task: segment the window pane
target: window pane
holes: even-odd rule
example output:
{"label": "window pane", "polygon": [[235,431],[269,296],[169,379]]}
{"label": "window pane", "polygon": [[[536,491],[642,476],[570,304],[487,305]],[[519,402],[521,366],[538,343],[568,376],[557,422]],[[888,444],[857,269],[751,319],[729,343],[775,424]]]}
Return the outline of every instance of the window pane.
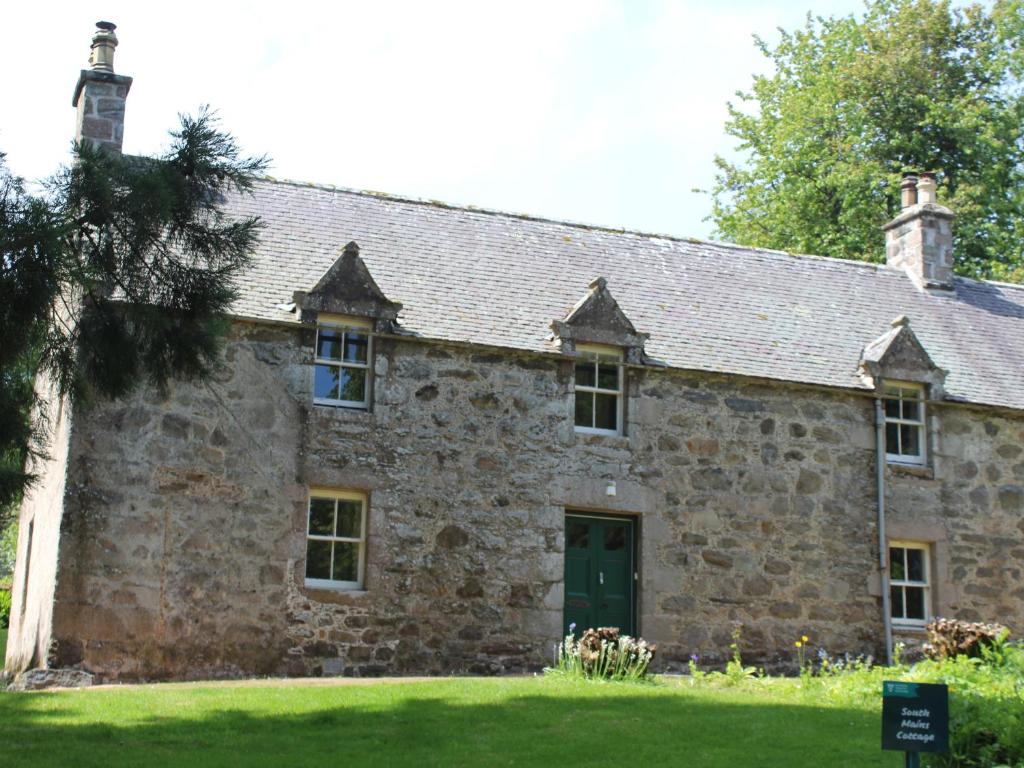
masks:
{"label": "window pane", "polygon": [[346,361],[363,363],[367,362],[368,344],[368,336],[360,333],[345,332],[345,347],[344,358]]}
{"label": "window pane", "polygon": [[902,455],[911,456],[921,456],[920,443],[920,427],[909,425],[900,425],[901,439],[901,451]]}
{"label": "window pane", "polygon": [[575,425],[585,427],[593,427],[593,394],[588,392],[577,392],[575,396]]}
{"label": "window pane", "polygon": [[619,377],[617,365],[603,364],[598,365],[598,387],[604,389],[619,390]]}
{"label": "window pane", "polygon": [[334,556],[333,579],[337,581],[358,581],[359,544],[336,541],[334,545]]}
{"label": "window pane", "polygon": [[614,395],[595,394],[595,427],[602,429],[617,430],[617,409],[618,397]]}
{"label": "window pane", "polygon": [[903,418],[909,420],[916,421],[920,421],[920,404],[917,400],[903,400],[902,407]]}
{"label": "window pane", "polygon": [[903,587],[892,586],[890,590],[891,602],[891,616],[894,618],[904,618]]}
{"label": "window pane", "polygon": [[907,579],[911,581],[925,582],[924,550],[908,548],[906,551],[907,565]]}
{"label": "window pane", "polygon": [[605,551],[615,551],[624,549],[626,539],[625,532],[625,528],[621,526],[605,527],[604,544]]}
{"label": "window pane", "polygon": [[890,579],[897,580],[905,580],[906,576],[904,557],[905,549],[897,547],[890,547]]}
{"label": "window pane", "polygon": [[338,503],[336,535],[340,537],[353,538],[362,538],[362,505],[360,501],[346,500],[339,500]]}
{"label": "window pane", "polygon": [[885,428],[886,436],[886,452],[897,456],[900,452],[899,447],[899,424],[887,423]]}
{"label": "window pane", "polygon": [[[900,418],[900,400],[885,399],[884,404],[886,418]],[[887,389],[886,394],[887,396],[894,394]]]}
{"label": "window pane", "polygon": [[566,536],[567,540],[566,548],[585,549],[589,548],[589,532],[590,526],[585,523],[569,521],[567,528],[567,532]]}
{"label": "window pane", "polygon": [[332,545],[329,541],[307,540],[306,578],[323,579],[331,579],[331,549]]}
{"label": "window pane", "polygon": [[339,370],[341,374],[340,383],[340,399],[344,401],[365,402],[365,389],[366,371],[363,369],[344,368]]}
{"label": "window pane", "polygon": [[575,382],[577,386],[595,386],[595,370],[596,366],[594,362],[587,362],[585,363],[577,363],[575,367]]}
{"label": "window pane", "polygon": [[925,610],[924,589],[919,587],[905,587],[905,614],[906,618],[924,620],[926,617]]}
{"label": "window pane", "polygon": [[309,533],[315,535],[322,535],[331,536],[334,528],[334,513],[335,503],[333,499],[314,498],[310,500],[309,517]]}
{"label": "window pane", "polygon": [[330,329],[320,328],[317,333],[317,343],[316,356],[320,358],[335,360],[340,360],[341,352],[341,338],[342,334],[338,331]]}
{"label": "window pane", "polygon": [[338,399],[338,394],[339,375],[340,369],[334,366],[326,365],[315,365],[315,372],[314,396],[318,399]]}

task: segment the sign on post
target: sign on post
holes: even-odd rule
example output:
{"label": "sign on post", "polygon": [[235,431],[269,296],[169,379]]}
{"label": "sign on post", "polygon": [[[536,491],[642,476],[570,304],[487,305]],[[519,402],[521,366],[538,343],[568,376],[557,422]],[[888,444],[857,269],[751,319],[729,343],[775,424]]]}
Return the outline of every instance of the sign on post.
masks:
{"label": "sign on post", "polygon": [[[910,753],[927,752],[948,752],[948,690],[946,685],[907,682],[883,681],[882,746],[883,750],[896,750]],[[908,766],[912,762],[908,754]]]}

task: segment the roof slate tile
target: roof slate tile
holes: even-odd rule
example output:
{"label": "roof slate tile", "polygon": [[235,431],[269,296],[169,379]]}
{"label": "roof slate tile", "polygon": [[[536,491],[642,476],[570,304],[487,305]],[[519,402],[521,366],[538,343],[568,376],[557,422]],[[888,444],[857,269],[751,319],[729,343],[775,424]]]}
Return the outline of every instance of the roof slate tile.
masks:
{"label": "roof slate tile", "polygon": [[650,333],[646,353],[672,367],[862,389],[857,367],[863,347],[886,330],[893,318],[904,313],[935,363],[948,371],[946,397],[1024,410],[1024,288],[958,278],[950,292],[922,292],[901,272],[884,266],[593,227],[339,189],[263,179],[250,195],[230,197],[229,213],[261,216],[265,224],[261,242],[232,312],[253,319],[297,323],[297,315],[283,310],[295,291],[312,289],[349,241],[358,242],[361,256],[385,295],[405,305],[398,320],[407,331],[429,338],[547,352],[550,321],[563,318],[594,278],[604,276],[623,311],[641,333]]}

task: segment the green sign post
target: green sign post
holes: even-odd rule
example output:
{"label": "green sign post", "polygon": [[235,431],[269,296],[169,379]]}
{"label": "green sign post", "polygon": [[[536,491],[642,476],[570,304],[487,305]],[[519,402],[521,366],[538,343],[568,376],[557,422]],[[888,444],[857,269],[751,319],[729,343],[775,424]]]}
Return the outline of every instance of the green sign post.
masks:
{"label": "green sign post", "polygon": [[921,752],[948,752],[948,689],[946,685],[891,681],[883,681],[882,749],[902,751],[906,754],[906,768],[919,768]]}

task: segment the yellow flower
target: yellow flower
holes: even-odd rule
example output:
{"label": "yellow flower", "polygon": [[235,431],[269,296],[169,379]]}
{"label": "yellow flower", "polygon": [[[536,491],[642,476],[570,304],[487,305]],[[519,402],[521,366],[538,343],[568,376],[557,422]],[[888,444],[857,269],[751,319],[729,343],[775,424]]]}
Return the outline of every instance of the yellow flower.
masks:
{"label": "yellow flower", "polygon": [[808,636],[805,635],[801,637],[801,640],[805,643],[807,643],[809,640]]}
{"label": "yellow flower", "polygon": [[802,642],[798,640],[798,641],[795,642],[795,646],[798,648],[802,647]]}

